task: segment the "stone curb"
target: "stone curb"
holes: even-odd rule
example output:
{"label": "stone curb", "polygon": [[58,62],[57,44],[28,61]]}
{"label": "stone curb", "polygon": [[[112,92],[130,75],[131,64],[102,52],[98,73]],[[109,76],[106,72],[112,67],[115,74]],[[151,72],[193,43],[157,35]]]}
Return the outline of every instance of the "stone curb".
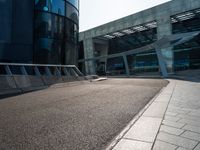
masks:
{"label": "stone curb", "polygon": [[[118,150],[129,149],[129,148],[133,149],[135,147],[136,149],[136,146],[139,150],[140,148],[145,150],[148,149],[152,149],[154,143],[159,130],[163,119],[174,89],[175,85],[174,83],[170,82],[170,80],[169,79],[169,84],[165,87],[161,89],[159,93],[157,93],[154,97],[133,119],[122,131],[119,135],[117,135],[114,139],[106,148],[106,150],[113,150],[111,149]],[[156,124],[155,124],[151,126],[151,120],[156,120]],[[154,128],[152,133],[148,133],[149,129]],[[146,147],[143,145],[147,144]],[[150,120],[149,124],[148,120]],[[146,124],[142,123],[146,122]],[[130,146],[134,146],[134,147],[130,147]],[[168,96],[167,98],[165,97]]]}

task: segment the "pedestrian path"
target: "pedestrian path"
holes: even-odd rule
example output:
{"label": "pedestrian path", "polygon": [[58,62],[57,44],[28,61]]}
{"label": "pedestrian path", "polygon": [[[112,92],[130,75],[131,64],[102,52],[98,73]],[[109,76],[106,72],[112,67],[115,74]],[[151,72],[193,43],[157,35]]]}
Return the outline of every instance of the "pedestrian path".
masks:
{"label": "pedestrian path", "polygon": [[148,106],[141,111],[139,115],[134,118],[134,119],[114,141],[109,145],[108,149],[119,150],[200,150],[200,83],[196,82],[183,81],[179,80],[169,80],[170,82],[166,88],[162,91],[150,102]]}

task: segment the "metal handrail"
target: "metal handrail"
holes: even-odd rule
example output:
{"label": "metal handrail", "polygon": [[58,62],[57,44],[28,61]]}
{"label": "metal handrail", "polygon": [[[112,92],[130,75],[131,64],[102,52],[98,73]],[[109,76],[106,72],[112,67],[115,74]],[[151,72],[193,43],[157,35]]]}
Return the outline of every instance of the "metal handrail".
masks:
{"label": "metal handrail", "polygon": [[13,75],[12,70],[11,66],[12,67],[20,67],[20,71],[22,75],[29,75],[26,69],[26,67],[33,67],[33,71],[34,71],[36,75],[40,76],[41,74],[41,73],[38,67],[44,67],[45,69],[45,74],[49,76],[55,75],[53,74],[55,73],[52,73],[49,69],[50,67],[54,67],[56,72],[60,75],[62,75],[61,70],[58,70],[62,68],[64,71],[64,75],[67,76],[71,75],[70,71],[66,69],[70,69],[74,70],[72,71],[75,76],[84,76],[78,68],[74,65],[64,65],[48,64],[32,64],[16,63],[0,63],[0,66],[3,66],[6,73],[6,75]]}
{"label": "metal handrail", "polygon": [[74,65],[63,65],[49,64],[31,64],[17,63],[0,63],[0,65],[16,66],[29,66],[36,67],[34,66],[41,67],[77,67]]}

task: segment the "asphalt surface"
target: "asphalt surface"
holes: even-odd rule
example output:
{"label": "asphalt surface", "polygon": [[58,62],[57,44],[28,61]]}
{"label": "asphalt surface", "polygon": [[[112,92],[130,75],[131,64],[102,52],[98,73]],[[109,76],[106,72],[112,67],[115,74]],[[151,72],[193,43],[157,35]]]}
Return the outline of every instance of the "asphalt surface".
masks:
{"label": "asphalt surface", "polygon": [[6,150],[99,150],[105,148],[112,140],[133,118],[160,90],[164,86],[166,86],[168,82],[161,79],[110,79],[105,81],[95,82],[77,82],[70,85],[62,84],[43,90],[25,94],[0,100],[0,150]]}

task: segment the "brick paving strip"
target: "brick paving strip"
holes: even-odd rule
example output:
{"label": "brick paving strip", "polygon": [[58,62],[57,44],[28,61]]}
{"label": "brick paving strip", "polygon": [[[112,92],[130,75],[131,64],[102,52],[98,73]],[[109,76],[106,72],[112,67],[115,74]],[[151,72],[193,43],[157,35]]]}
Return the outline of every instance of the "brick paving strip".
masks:
{"label": "brick paving strip", "polygon": [[130,123],[113,141],[107,148],[106,150],[170,150],[200,150],[200,83],[196,82],[183,81],[177,80],[169,80],[170,82],[166,88],[165,88],[156,96],[149,103]]}

